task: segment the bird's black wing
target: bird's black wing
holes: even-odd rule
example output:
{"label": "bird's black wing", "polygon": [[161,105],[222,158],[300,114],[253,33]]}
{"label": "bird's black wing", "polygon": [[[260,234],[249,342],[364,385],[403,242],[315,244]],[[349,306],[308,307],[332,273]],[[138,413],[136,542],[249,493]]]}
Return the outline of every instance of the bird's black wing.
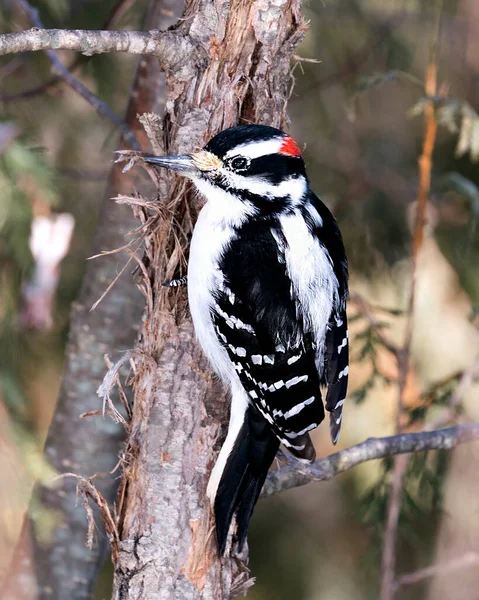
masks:
{"label": "bird's black wing", "polygon": [[219,551],[223,553],[232,517],[236,514],[238,544],[241,549],[245,539],[249,520],[270,466],[281,442],[298,458],[309,461],[315,460],[315,452],[308,433],[324,419],[319,377],[315,362],[316,351],[311,334],[303,331],[302,319],[298,318],[297,307],[291,296],[291,285],[286,272],[284,257],[278,256],[277,238],[282,234],[278,223],[267,226],[263,223],[252,222],[245,225],[225,252],[220,268],[224,275],[224,287],[216,292],[212,315],[218,338],[225,348],[250,401],[241,427],[220,479],[214,502],[216,529]]}
{"label": "bird's black wing", "polygon": [[224,289],[217,293],[213,316],[218,338],[224,345],[252,404],[268,423],[276,436],[295,456],[308,460],[314,460],[314,450],[309,439],[308,432],[318,426],[324,417],[324,412],[320,389],[320,381],[315,361],[316,353],[312,333],[304,333],[302,319],[298,317],[298,307],[291,294],[291,283],[287,275],[285,262],[279,254],[277,239],[282,235],[279,225],[275,228],[274,221],[269,227],[261,222],[251,222],[244,227],[228,249],[220,266],[225,278]]}

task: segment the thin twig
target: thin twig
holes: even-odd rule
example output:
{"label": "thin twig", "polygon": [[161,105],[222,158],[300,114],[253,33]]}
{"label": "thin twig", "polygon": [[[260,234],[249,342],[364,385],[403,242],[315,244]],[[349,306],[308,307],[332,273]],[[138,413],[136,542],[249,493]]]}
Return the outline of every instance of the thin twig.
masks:
{"label": "thin twig", "polygon": [[[127,261],[120,271],[111,282],[106,289],[102,294],[98,300],[94,303],[90,309],[90,312],[95,310],[100,303],[106,296],[124,272],[133,259],[133,254]],[[114,252],[118,251],[116,248]],[[134,251],[131,253],[134,254]]]}
{"label": "thin twig", "polygon": [[372,313],[369,304],[365,301],[363,297],[356,293],[350,295],[349,301],[357,306],[358,311],[368,322],[371,328],[382,346],[392,354],[397,357],[398,350],[384,335],[379,324]]}
{"label": "thin twig", "polygon": [[[396,355],[398,366],[398,395],[396,415],[396,432],[400,435],[402,428],[402,419],[404,404],[404,396],[409,370],[409,366],[413,328],[417,275],[417,266],[419,253],[423,242],[427,205],[430,189],[432,162],[432,155],[436,138],[437,124],[433,102],[428,102],[425,108],[425,133],[422,151],[419,161],[419,183],[416,218],[414,229],[411,259],[411,284],[407,315],[405,339],[402,350]],[[396,543],[405,472],[407,467],[408,457],[397,457],[394,462],[391,485],[388,498],[386,524],[381,559],[381,571],[380,600],[393,600],[395,595],[395,584]],[[431,46],[429,62],[426,74],[425,91],[427,96],[435,96],[437,88],[437,76],[436,53],[440,27],[440,20],[442,12],[442,0],[439,0],[436,26]]]}
{"label": "thin twig", "polygon": [[467,424],[430,432],[407,433],[381,438],[371,438],[357,445],[347,448],[322,459],[318,459],[310,465],[303,465],[299,468],[289,464],[269,474],[262,492],[262,497],[267,497],[284,490],[302,486],[314,481],[320,481],[331,480],[337,475],[367,461],[404,454],[434,450],[450,450],[462,444],[479,440],[479,422]]}
{"label": "thin twig", "polygon": [[[102,398],[103,404],[103,414],[105,414],[107,408],[113,416],[115,421],[119,422],[128,430],[129,425],[113,404],[110,394],[115,385],[119,386],[119,372],[123,365],[133,357],[133,351],[126,351],[123,355],[116,363],[112,364],[107,354],[104,356],[105,362],[109,368],[102,382],[97,391],[97,395]],[[129,417],[130,408],[127,401],[125,407],[127,414]]]}
{"label": "thin twig", "polygon": [[[116,52],[121,52],[139,55],[143,54],[157,56],[163,69],[181,66],[181,62],[188,57],[195,64],[202,63],[205,59],[205,54],[187,38],[172,31],[161,32],[157,30],[145,31],[119,30],[121,31],[46,29],[35,26],[28,30],[0,35],[0,55],[15,54],[28,51],[57,50],[63,49],[76,51],[88,55]],[[26,0],[16,0],[22,2]]]}
{"label": "thin twig", "polygon": [[456,387],[449,398],[448,405],[443,409],[435,420],[427,424],[427,429],[431,430],[446,426],[454,417],[456,413],[456,410],[462,399],[465,393],[469,388],[479,377],[479,355],[474,362],[466,369],[462,373]]}
{"label": "thin twig", "polygon": [[[8,95],[0,95],[0,102],[7,103],[19,100],[32,98],[45,92],[64,80],[62,76],[55,75],[45,82],[32,88]],[[120,0],[111,10],[101,28],[105,30],[112,29],[117,26],[125,14],[131,7],[136,0]],[[91,56],[84,55],[80,55],[67,67],[68,71],[73,72],[90,60]],[[1,76],[6,76],[2,72]],[[13,60],[19,60],[17,58]]]}
{"label": "thin twig", "polygon": [[454,571],[464,569],[473,566],[479,566],[479,554],[475,552],[468,552],[462,556],[443,563],[438,563],[416,571],[402,575],[396,579],[395,584],[396,591],[400,587],[417,583],[434,576],[444,576]]}
{"label": "thin twig", "polygon": [[[119,128],[126,143],[133,149],[140,150],[141,147],[136,137],[130,128],[119,116],[114,113],[106,103],[102,101],[83,85],[63,64],[55,50],[47,49],[45,51],[54,67],[68,85],[94,107],[100,116],[106,118],[112,122]],[[38,10],[34,8],[25,0],[17,0],[17,2],[22,8],[31,22],[40,30],[44,29]],[[10,36],[16,34],[6,34]]]}
{"label": "thin twig", "polygon": [[91,549],[93,545],[93,536],[95,525],[93,512],[89,504],[89,498],[98,506],[103,524],[110,543],[112,554],[112,558],[115,562],[117,558],[119,549],[119,535],[115,520],[111,512],[107,501],[92,483],[92,478],[86,479],[74,473],[64,473],[57,476],[54,480],[60,480],[68,478],[74,478],[77,482],[77,495],[80,495],[82,499],[82,504],[85,510],[88,522],[87,547]]}

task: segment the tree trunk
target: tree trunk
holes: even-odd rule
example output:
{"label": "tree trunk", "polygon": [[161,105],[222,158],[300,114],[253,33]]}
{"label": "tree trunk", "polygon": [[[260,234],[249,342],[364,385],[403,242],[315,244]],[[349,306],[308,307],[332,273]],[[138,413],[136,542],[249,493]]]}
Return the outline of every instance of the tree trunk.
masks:
{"label": "tree trunk", "polygon": [[[161,282],[185,271],[184,253],[198,207],[189,184],[163,172],[161,196],[162,220],[151,233],[147,246],[148,277],[144,282],[148,301],[139,342],[135,352],[135,401],[127,452],[128,462],[124,470],[126,490],[118,542],[112,547],[115,566],[114,597],[119,600],[148,599],[227,599],[249,586],[248,576],[238,561],[228,557],[220,561],[216,554],[214,530],[205,493],[208,476],[225,433],[228,405],[218,383],[214,379],[195,341],[192,325],[187,314],[185,290],[161,287]],[[286,103],[291,83],[290,61],[293,50],[302,37],[305,28],[300,11],[300,0],[187,0],[183,18],[177,28],[196,48],[195,55],[178,54],[176,67],[166,73],[169,90],[160,144],[168,154],[184,154],[203,146],[207,140],[219,131],[235,124],[253,122],[286,128]]]}
{"label": "tree trunk", "polygon": [[[64,372],[56,410],[45,445],[45,457],[57,472],[73,471],[85,477],[99,474],[94,483],[109,502],[113,502],[118,488],[117,474],[109,475],[117,463],[120,450],[125,437],[123,427],[107,418],[95,417],[79,420],[79,414],[102,408],[96,392],[105,374],[104,354],[129,349],[134,345],[143,309],[142,297],[131,277],[131,268],[118,280],[112,290],[92,313],[90,308],[115,278],[126,259],[124,254],[113,254],[88,262],[79,299],[73,305]],[[59,487],[36,486],[30,511],[37,515],[39,507],[51,513],[58,522],[47,544],[38,538],[34,521],[27,515],[9,574],[2,589],[2,599],[32,600],[37,598],[72,599],[90,598],[106,551],[107,541],[102,527],[97,534],[91,551],[86,547],[87,525],[84,508],[76,500],[76,481],[65,479]],[[112,196],[131,193],[134,182],[133,174],[122,175],[120,165],[114,165],[109,176],[93,246],[93,253],[124,246],[126,233],[136,227],[137,223],[128,207],[116,204],[111,200]],[[163,109],[165,95],[164,77],[154,57],[140,58],[125,120],[136,135],[144,149],[148,149],[148,139],[137,117],[138,113]],[[145,25],[146,29],[165,28],[174,22],[181,9],[177,0],[151,0]]]}

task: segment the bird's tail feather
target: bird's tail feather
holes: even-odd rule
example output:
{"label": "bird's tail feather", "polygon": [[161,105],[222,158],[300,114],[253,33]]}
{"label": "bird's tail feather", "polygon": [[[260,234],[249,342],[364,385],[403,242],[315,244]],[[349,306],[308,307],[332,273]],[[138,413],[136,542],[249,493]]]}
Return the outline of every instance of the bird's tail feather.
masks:
{"label": "bird's tail feather", "polygon": [[249,521],[269,469],[279,448],[279,441],[271,430],[268,424],[251,404],[245,411],[243,423],[239,431],[225,465],[214,498],[214,508],[216,527],[216,534],[220,556],[224,553],[232,518],[236,515],[237,530],[236,537],[240,552],[246,538]]}

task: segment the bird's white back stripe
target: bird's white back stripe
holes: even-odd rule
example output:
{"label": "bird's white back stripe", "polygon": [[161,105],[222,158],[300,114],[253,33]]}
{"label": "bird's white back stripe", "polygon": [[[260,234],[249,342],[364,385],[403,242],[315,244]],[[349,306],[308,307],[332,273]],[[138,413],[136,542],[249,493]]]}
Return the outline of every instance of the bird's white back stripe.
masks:
{"label": "bird's white back stripe", "polygon": [[335,410],[339,408],[344,405],[345,399],[341,399],[343,400],[338,401],[333,410]]}
{"label": "bird's white back stripe", "polygon": [[323,221],[316,208],[310,203],[309,202],[306,206],[306,207],[314,223],[317,227],[322,227],[323,223]]}

